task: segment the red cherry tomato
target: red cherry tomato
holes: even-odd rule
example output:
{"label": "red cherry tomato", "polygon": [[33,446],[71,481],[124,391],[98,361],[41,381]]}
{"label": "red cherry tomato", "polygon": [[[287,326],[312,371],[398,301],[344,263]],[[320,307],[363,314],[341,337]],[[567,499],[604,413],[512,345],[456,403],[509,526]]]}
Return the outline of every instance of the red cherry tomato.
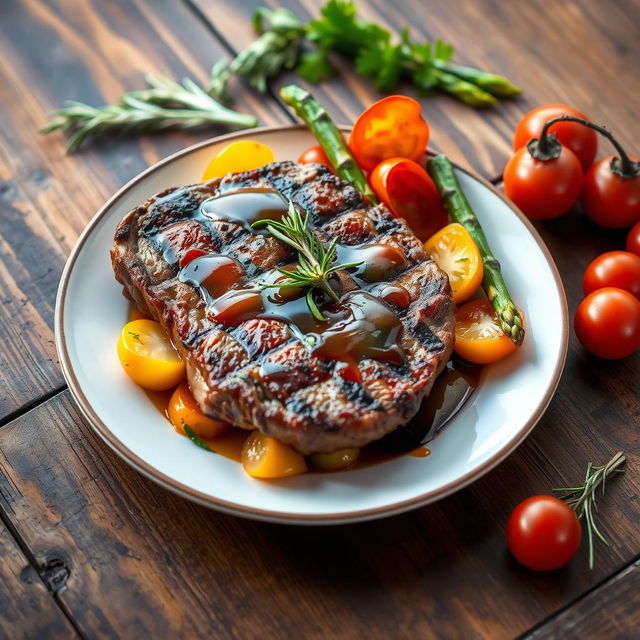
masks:
{"label": "red cherry tomato", "polygon": [[586,350],[596,356],[607,359],[619,359],[630,355],[640,348],[640,302],[630,293],[618,288],[606,287],[597,290],[590,294],[582,301],[577,310],[574,321],[576,336]]}
{"label": "red cherry tomato", "polygon": [[333,172],[333,168],[322,146],[318,145],[307,148],[298,158],[298,163],[319,163],[329,167]]}
{"label": "red cherry tomato", "polygon": [[603,254],[594,259],[586,269],[583,279],[583,288],[585,295],[604,287],[616,287],[628,291],[640,300],[640,256],[624,251],[612,251]]}
{"label": "red cherry tomato", "polygon": [[628,235],[626,241],[626,249],[630,252],[640,256],[640,221],[633,226]]}
{"label": "red cherry tomato", "polygon": [[623,177],[613,172],[611,168],[611,161],[616,156],[608,156],[593,164],[586,174],[581,200],[583,209],[588,217],[598,224],[606,227],[615,229],[629,227],[640,220],[640,175],[632,177]]}
{"label": "red cherry tomato", "polygon": [[421,116],[421,105],[415,100],[403,95],[394,95],[379,100],[363,112],[355,122],[349,140],[349,147],[360,167],[369,172],[380,162],[389,158],[396,157],[418,160],[425,151],[429,140],[429,127]]}
{"label": "red cherry tomato", "polygon": [[578,550],[581,539],[581,526],[576,514],[567,504],[552,496],[537,495],[524,500],[512,511],[507,524],[507,540],[509,549],[518,562],[530,569],[538,571],[549,571],[562,567],[570,561]]}
{"label": "red cherry tomato", "polygon": [[[531,139],[539,137],[545,122],[562,115],[569,115],[588,120],[588,117],[582,112],[565,104],[551,104],[541,106],[531,111],[524,116],[516,128],[513,141],[514,152],[525,146]],[[550,132],[555,134],[562,145],[572,150],[578,158],[585,172],[593,161],[597,151],[597,135],[595,131],[577,123],[569,122],[560,122],[550,126]]]}
{"label": "red cherry tomato", "polygon": [[558,158],[544,161],[533,158],[525,146],[517,151],[507,164],[504,171],[504,192],[528,217],[535,219],[548,219],[556,217],[568,211],[577,201],[583,182],[583,174],[580,163],[575,154],[569,149],[563,146]]}
{"label": "red cherry tomato", "polygon": [[421,166],[411,160],[396,157],[385,160],[376,166],[370,176],[370,183],[376,195],[391,211],[396,217],[403,218],[418,238],[424,241],[448,223],[448,215],[442,204],[437,188],[428,174]]}

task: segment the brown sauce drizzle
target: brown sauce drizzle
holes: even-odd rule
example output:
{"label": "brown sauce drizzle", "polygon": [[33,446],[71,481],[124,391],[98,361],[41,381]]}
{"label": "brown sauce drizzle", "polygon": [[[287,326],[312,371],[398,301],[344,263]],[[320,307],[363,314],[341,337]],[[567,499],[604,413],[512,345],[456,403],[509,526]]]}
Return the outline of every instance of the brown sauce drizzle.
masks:
{"label": "brown sauce drizzle", "polygon": [[[244,272],[239,263],[227,256],[212,254],[197,257],[182,267],[178,275],[180,280],[199,288],[209,306],[211,320],[227,326],[234,326],[252,318],[272,318],[286,322],[314,356],[338,363],[337,373],[348,380],[358,382],[360,378],[357,364],[366,357],[398,365],[404,363],[404,355],[399,343],[403,328],[402,322],[388,305],[403,309],[410,303],[407,290],[391,285],[380,288],[379,296],[360,290],[343,294],[339,302],[333,302],[322,291],[314,291],[314,298],[327,321],[319,321],[309,311],[304,290],[294,289],[263,288],[258,285],[275,284],[284,276],[276,270],[266,273],[253,288],[242,288]],[[287,210],[287,202],[273,189],[237,189],[206,200],[200,205],[200,216],[239,223],[255,234],[251,224],[259,220],[272,219],[280,220]],[[337,261],[361,264],[348,270],[358,284],[379,286],[406,266],[405,256],[399,248],[389,244],[373,243],[354,246],[337,245]],[[262,371],[267,375],[279,375],[281,371],[271,372],[268,367]]]}
{"label": "brown sauce drizzle", "polygon": [[210,297],[215,298],[223,295],[233,288],[240,287],[243,283],[244,271],[238,262],[230,257],[214,254],[210,254],[195,258],[183,267],[178,275],[180,280],[187,283],[205,290]]}
{"label": "brown sauce drizzle", "polygon": [[406,260],[402,251],[393,245],[378,243],[353,246],[336,245],[337,261],[344,264],[361,262],[361,264],[348,270],[354,279],[361,284],[388,281],[397,273],[406,266]]}
{"label": "brown sauce drizzle", "polygon": [[200,210],[203,216],[214,219],[237,223],[253,233],[268,233],[263,230],[257,230],[252,227],[252,223],[265,219],[280,220],[288,211],[288,203],[278,192],[267,188],[242,188],[207,199],[201,205]]}
{"label": "brown sauce drizzle", "polygon": [[[319,306],[328,321],[318,321],[309,311],[305,297],[299,293],[297,298],[282,300],[276,290],[267,289],[262,291],[254,290],[230,291],[213,303],[213,316],[215,320],[224,324],[238,324],[238,318],[245,320],[255,317],[278,319],[287,322],[313,355],[322,359],[341,363],[339,374],[349,380],[356,382],[360,380],[357,363],[365,357],[400,365],[404,362],[404,355],[399,343],[403,324],[396,314],[377,298],[364,291],[355,291],[345,294],[339,303],[333,304],[324,303]],[[282,370],[272,371],[267,367],[260,370],[266,375],[282,375]],[[284,290],[289,298],[292,290]]]}
{"label": "brown sauce drizzle", "polygon": [[395,285],[384,283],[378,283],[369,289],[370,293],[393,307],[397,307],[399,309],[406,309],[411,302],[411,297],[408,291],[403,287],[399,285]]}

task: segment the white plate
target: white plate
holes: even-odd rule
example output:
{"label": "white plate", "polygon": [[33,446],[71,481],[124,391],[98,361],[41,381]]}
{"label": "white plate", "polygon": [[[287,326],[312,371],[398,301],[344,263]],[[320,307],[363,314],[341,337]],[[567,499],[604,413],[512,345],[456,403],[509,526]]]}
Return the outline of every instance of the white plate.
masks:
{"label": "white plate", "polygon": [[146,396],[123,372],[115,351],[116,338],[127,317],[128,305],[113,275],[109,254],[116,225],[129,210],[165,188],[197,182],[209,159],[230,140],[256,139],[274,149],[276,159],[293,159],[314,142],[312,135],[300,125],[260,129],[219,137],[181,151],[151,167],[116,193],[94,217],[75,246],[63,273],[56,306],[56,342],[63,371],[74,398],[93,428],[122,459],[162,486],[194,501],[232,514],[271,521],[306,524],[339,523],[371,519],[406,511],[446,496],[480,477],[508,456],[527,436],[546,408],[556,388],[566,356],[568,333],[566,300],[558,272],[546,247],[526,218],[491,185],[457,167],[457,176],[484,228],[496,256],[500,259],[509,289],[527,318],[527,337],[522,347],[510,357],[487,368],[475,393],[430,446],[431,456],[424,458],[405,456],[372,467],[328,474],[309,474],[267,483],[247,476],[238,463],[202,450],[174,432]]}

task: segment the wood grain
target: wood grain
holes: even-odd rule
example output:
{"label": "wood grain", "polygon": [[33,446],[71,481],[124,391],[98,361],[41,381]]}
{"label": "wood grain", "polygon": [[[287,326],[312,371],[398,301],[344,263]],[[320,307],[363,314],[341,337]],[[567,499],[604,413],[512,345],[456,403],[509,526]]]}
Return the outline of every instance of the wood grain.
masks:
{"label": "wood grain", "polygon": [[616,640],[636,640],[640,626],[640,608],[637,603],[640,592],[640,560],[616,575],[610,580],[581,599],[568,609],[526,636],[526,640],[563,640],[567,638],[616,638]]}
{"label": "wood grain", "polygon": [[31,639],[35,638],[56,640],[67,638],[76,638],[77,634],[54,600],[53,596],[49,593],[38,575],[20,549],[4,524],[0,520],[0,639],[10,640]]}
{"label": "wood grain", "polygon": [[[249,522],[209,511],[160,489],[118,460],[86,426],[66,391],[0,430],[0,508],[11,514],[17,528],[38,561],[56,555],[68,566],[69,578],[58,596],[87,636],[156,637],[162,634],[198,637],[213,633],[216,637],[385,638],[509,638],[528,629],[625,564],[637,553],[640,506],[634,498],[640,489],[637,439],[630,438],[624,416],[608,415],[605,430],[591,416],[592,400],[569,422],[582,423],[580,437],[567,429],[566,408],[561,399],[555,400],[534,435],[512,457],[473,486],[434,505],[391,519],[349,526],[306,528]],[[613,547],[597,552],[595,570],[589,572],[584,548],[568,568],[549,574],[536,574],[520,568],[506,552],[503,529],[509,511],[521,498],[582,477],[587,458],[603,461],[620,445],[630,453],[629,473],[609,485],[607,497],[601,502],[601,523]],[[601,401],[608,391],[602,389],[593,402]]]}
{"label": "wood grain", "polygon": [[[70,98],[96,104],[117,100],[124,90],[142,87],[144,72],[163,72],[178,78],[186,75],[204,82],[211,64],[225,52],[210,31],[183,5],[170,0],[127,2],[46,2],[27,0],[0,4],[0,100],[3,116],[0,120],[0,364],[4,374],[0,379],[0,419],[62,384],[53,342],[52,328],[55,293],[64,261],[81,230],[110,194],[150,164],[184,146],[224,131],[218,127],[188,134],[173,133],[152,138],[130,139],[114,136],[97,140],[75,155],[65,156],[63,135],[40,136],[37,132],[46,122],[46,113]],[[263,124],[287,120],[281,109],[242,89],[237,96],[242,108],[258,115]]]}
{"label": "wood grain", "polygon": [[[161,490],[115,457],[89,429],[65,391],[0,428],[0,513],[11,524],[56,596],[51,595],[6,530],[0,525],[0,632],[12,637],[72,637],[75,632],[58,607],[58,603],[87,637],[356,638],[509,638],[534,628],[533,637],[622,636],[637,626],[637,565],[605,581],[634,560],[640,547],[640,443],[636,434],[640,419],[640,355],[613,363],[588,357],[572,335],[566,369],[556,395],[534,434],[502,465],[469,488],[434,505],[403,516],[361,525],[307,529],[249,522],[208,511]],[[258,4],[287,5],[303,18],[317,11],[319,1],[219,2],[154,0],[24,2],[0,3],[0,299],[0,425],[14,412],[48,396],[62,383],[52,341],[53,300],[64,259],[87,220],[116,188],[160,157],[217,131],[130,140],[116,137],[96,141],[75,157],[62,155],[63,136],[40,137],[34,132],[45,123],[45,113],[70,97],[95,104],[114,100],[126,89],[138,87],[146,70],[204,79],[212,62],[231,48],[238,50],[254,38],[246,18]],[[635,102],[640,84],[637,61],[640,50],[640,7],[637,2],[599,3],[595,0],[529,3],[452,0],[446,3],[359,1],[362,16],[399,28],[410,22],[426,38],[444,37],[458,47],[457,60],[505,73],[525,89],[524,98],[481,114],[442,96],[424,102],[435,146],[490,177],[498,174],[509,152],[511,130],[522,112],[541,102],[566,101],[584,109],[595,119],[609,124],[625,143],[638,149]],[[610,484],[600,510],[602,527],[613,548],[598,547],[594,572],[587,569],[586,549],[565,569],[549,574],[533,574],[516,565],[505,550],[503,527],[511,509],[524,497],[581,479],[587,462],[603,463],[620,448],[629,456],[628,473]],[[581,298],[581,271],[599,252],[622,247],[623,234],[598,229],[576,213],[537,226],[561,269],[572,313]],[[313,90],[339,121],[348,122],[377,95],[346,66],[337,78]],[[237,106],[258,114],[263,123],[286,122],[289,116],[273,99],[254,94],[236,82]]]}
{"label": "wood grain", "polygon": [[[515,124],[525,112],[538,105],[553,102],[564,102],[584,110],[597,122],[607,124],[631,149],[639,146],[635,97],[640,90],[640,76],[637,72],[637,60],[640,53],[640,23],[636,2],[604,3],[593,0],[558,2],[548,0],[532,3],[456,0],[426,3],[421,0],[405,0],[393,3],[382,0],[356,2],[360,17],[382,24],[397,33],[409,25],[414,38],[434,40],[440,38],[456,46],[455,61],[506,75],[525,91],[517,100],[503,102],[493,109],[478,112],[446,96],[422,98],[423,112],[431,126],[431,145],[490,179],[499,175],[511,151],[511,140]],[[316,15],[324,0],[244,0],[227,4],[225,12],[205,0],[189,0],[195,4],[228,43],[237,51],[255,38],[249,18],[257,6],[286,6],[303,20]],[[350,62],[338,59],[339,77],[319,85],[307,85],[338,121],[350,123],[364,107],[380,97],[370,84],[356,75]],[[293,72],[273,83],[275,87],[293,81],[303,83]],[[399,91],[411,94],[409,87],[401,87]]]}

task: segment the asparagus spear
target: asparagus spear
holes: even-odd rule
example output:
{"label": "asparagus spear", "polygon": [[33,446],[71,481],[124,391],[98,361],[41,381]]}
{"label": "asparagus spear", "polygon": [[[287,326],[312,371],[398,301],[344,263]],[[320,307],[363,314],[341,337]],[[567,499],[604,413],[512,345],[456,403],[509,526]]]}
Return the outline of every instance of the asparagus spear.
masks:
{"label": "asparagus spear", "polygon": [[455,76],[482,89],[495,97],[502,98],[512,97],[518,95],[522,92],[520,88],[513,84],[506,78],[502,76],[474,68],[443,61],[438,59],[433,59],[433,65],[441,71]]}
{"label": "asparagus spear", "polygon": [[434,70],[438,82],[434,87],[443,92],[454,96],[466,104],[476,107],[482,108],[494,106],[498,101],[493,95],[477,85],[453,74],[439,69]]}
{"label": "asparagus spear", "polygon": [[438,155],[428,161],[427,166],[430,174],[437,186],[443,202],[453,220],[463,225],[474,239],[482,257],[484,269],[483,287],[496,312],[502,330],[518,345],[522,343],[524,336],[524,331],[522,317],[512,300],[502,275],[499,262],[493,255],[479,221],[472,209],[458,182],[449,159],[444,155]]}
{"label": "asparagus spear", "polygon": [[377,203],[377,199],[360,168],[348,149],[343,137],[328,113],[321,104],[317,102],[309,92],[296,85],[287,85],[280,90],[280,95],[286,104],[292,107],[296,113],[305,123],[315,136],[327,155],[338,176],[352,183],[361,193],[369,198],[372,202]]}

